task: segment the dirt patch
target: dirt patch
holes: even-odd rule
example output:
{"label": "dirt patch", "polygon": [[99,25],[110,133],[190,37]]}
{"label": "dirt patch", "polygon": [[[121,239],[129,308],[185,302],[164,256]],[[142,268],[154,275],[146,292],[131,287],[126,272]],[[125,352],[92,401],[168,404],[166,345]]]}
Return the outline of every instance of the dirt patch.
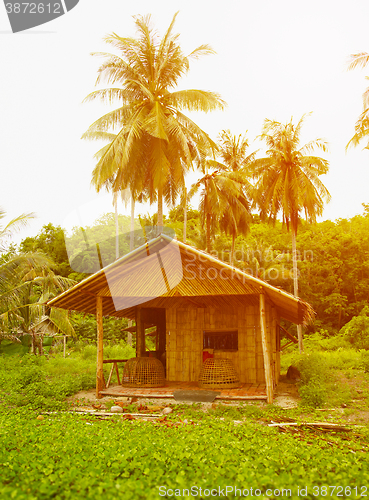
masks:
{"label": "dirt patch", "polygon": [[86,407],[98,404],[103,405],[107,402],[113,401],[130,402],[138,402],[145,405],[152,403],[159,406],[167,406],[173,404],[178,404],[174,399],[170,398],[137,398],[135,397],[133,398],[121,396],[105,396],[100,398],[96,398],[96,389],[91,389],[89,390],[81,391],[72,396],[68,397],[67,400],[72,403],[76,406]]}
{"label": "dirt patch", "polygon": [[93,389],[81,391],[67,398],[67,401],[75,403],[77,401],[87,405],[89,403],[94,404],[98,403],[103,405],[106,401],[117,400],[124,400],[127,398],[123,398],[108,396],[106,396],[99,398],[96,397],[96,390],[94,387]]}
{"label": "dirt patch", "polygon": [[[292,408],[297,407],[300,399],[298,395],[298,390],[295,381],[290,381],[284,377],[281,377],[281,380],[278,385],[275,392],[274,403],[278,406],[285,408]],[[119,401],[125,401],[128,399],[124,397],[105,396],[98,399],[96,397],[96,389],[91,389],[89,390],[81,391],[66,399],[73,403],[77,403],[86,406],[94,404],[104,404],[105,402],[114,400]],[[174,399],[170,398],[161,399],[159,398],[152,399],[148,398],[139,398],[139,401],[145,404],[154,402],[159,405],[178,404]],[[216,401],[222,404],[230,404],[233,406],[239,406],[237,401],[223,401]]]}
{"label": "dirt patch", "polygon": [[294,408],[298,406],[300,399],[297,386],[295,381],[288,380],[286,376],[281,376],[277,387],[274,394],[274,404],[281,407],[286,408]]}

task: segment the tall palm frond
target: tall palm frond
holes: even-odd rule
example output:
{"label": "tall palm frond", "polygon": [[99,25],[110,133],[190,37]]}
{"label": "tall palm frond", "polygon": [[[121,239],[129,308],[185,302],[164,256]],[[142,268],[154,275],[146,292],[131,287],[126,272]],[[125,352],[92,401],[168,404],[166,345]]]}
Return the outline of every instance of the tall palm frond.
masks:
{"label": "tall palm frond", "polygon": [[[363,94],[362,98],[363,102],[363,111],[360,115],[355,125],[355,133],[346,146],[346,150],[350,148],[351,146],[355,147],[359,145],[363,139],[368,141],[364,149],[369,149],[369,88],[367,88]],[[369,54],[365,52],[360,53],[352,54],[348,65],[348,70],[352,70],[358,67],[364,68],[368,65],[369,61]],[[366,79],[369,79],[367,76]]]}
{"label": "tall palm frond", "polygon": [[[35,217],[35,213],[29,213],[27,214],[22,214],[14,218],[3,227],[0,226],[0,252],[5,251],[6,247],[5,240],[7,240],[15,233],[27,226],[28,222]],[[0,220],[6,217],[6,213],[4,210],[0,208]]]}

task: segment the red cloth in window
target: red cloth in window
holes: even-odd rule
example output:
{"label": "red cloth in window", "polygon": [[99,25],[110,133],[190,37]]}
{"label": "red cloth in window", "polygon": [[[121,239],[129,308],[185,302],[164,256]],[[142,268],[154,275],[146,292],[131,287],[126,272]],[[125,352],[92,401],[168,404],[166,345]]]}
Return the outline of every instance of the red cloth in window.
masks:
{"label": "red cloth in window", "polygon": [[203,353],[203,362],[205,362],[205,360],[209,358],[213,358],[214,356],[213,352],[209,352],[208,350],[204,350]]}

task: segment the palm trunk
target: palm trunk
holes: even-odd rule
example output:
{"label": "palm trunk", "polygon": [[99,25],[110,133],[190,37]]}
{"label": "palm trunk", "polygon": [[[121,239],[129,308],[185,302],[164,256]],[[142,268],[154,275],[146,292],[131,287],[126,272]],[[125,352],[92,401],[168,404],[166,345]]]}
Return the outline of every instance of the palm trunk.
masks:
{"label": "palm trunk", "polygon": [[[135,219],[134,221],[135,207],[135,201],[132,191],[131,193],[131,210],[130,231],[130,251],[133,251],[134,247],[134,225]],[[133,342],[132,341],[132,332],[127,332],[127,344],[132,347]],[[134,321],[130,320],[128,322],[128,327],[132,327]]]}
{"label": "palm trunk", "polygon": [[158,228],[158,234],[160,234],[162,232],[163,228],[163,189],[161,186],[158,190],[158,220],[157,224]]}
{"label": "palm trunk", "polygon": [[296,240],[296,231],[292,229],[292,253],[293,269],[293,273],[294,293],[295,297],[298,297],[298,274],[297,261]]}
{"label": "palm trunk", "polygon": [[235,242],[235,238],[236,236],[234,232],[232,234],[232,242],[231,251],[230,262],[231,266],[234,266],[234,258]]}
{"label": "palm trunk", "polygon": [[[205,183],[205,193],[204,208],[206,216],[205,215],[206,223],[206,249],[209,254],[211,250],[211,216],[208,205],[208,181],[206,178]],[[207,169],[205,171],[207,174]]]}
{"label": "palm trunk", "polygon": [[116,246],[115,244],[116,249],[115,256],[116,260],[119,259],[119,231],[118,216],[117,201],[117,197],[116,197],[114,202],[115,212],[115,220],[116,238]]}
{"label": "palm trunk", "polygon": [[184,188],[184,213],[183,232],[183,242],[186,243],[187,224],[187,190],[188,189]]}
{"label": "palm trunk", "polygon": [[[294,293],[295,297],[298,297],[298,275],[297,260],[296,243],[296,239],[297,231],[294,229],[292,229],[292,249],[293,271]],[[299,348],[299,352],[302,353],[303,351],[303,337],[302,326],[300,323],[297,327],[298,342]]]}
{"label": "palm trunk", "polygon": [[131,252],[134,248],[134,225],[135,219],[134,221],[135,207],[135,202],[132,192],[131,194],[131,212],[130,231],[130,250]]}
{"label": "palm trunk", "polygon": [[210,253],[211,249],[211,233],[210,229],[211,223],[211,218],[210,213],[207,213],[206,216],[206,248],[208,253]]}

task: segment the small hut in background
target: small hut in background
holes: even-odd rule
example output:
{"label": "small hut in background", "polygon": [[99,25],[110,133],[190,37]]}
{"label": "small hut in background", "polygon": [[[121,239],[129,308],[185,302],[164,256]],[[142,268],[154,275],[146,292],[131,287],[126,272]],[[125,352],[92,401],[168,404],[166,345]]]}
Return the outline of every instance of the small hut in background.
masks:
{"label": "small hut in background", "polygon": [[198,382],[205,358],[228,359],[238,375],[241,384],[252,383],[265,384],[268,402],[272,402],[274,389],[278,382],[280,371],[280,318],[285,319],[296,324],[306,324],[313,318],[313,310],[309,304],[263,281],[226,264],[206,253],[162,234],[107,266],[49,302],[50,306],[79,311],[96,315],[98,351],[97,366],[97,396],[104,389],[103,366],[103,316],[123,317],[136,321],[136,357],[141,358],[149,355],[145,343],[145,333],[150,332],[156,327],[156,350],[151,355],[164,362],[167,382]]}

